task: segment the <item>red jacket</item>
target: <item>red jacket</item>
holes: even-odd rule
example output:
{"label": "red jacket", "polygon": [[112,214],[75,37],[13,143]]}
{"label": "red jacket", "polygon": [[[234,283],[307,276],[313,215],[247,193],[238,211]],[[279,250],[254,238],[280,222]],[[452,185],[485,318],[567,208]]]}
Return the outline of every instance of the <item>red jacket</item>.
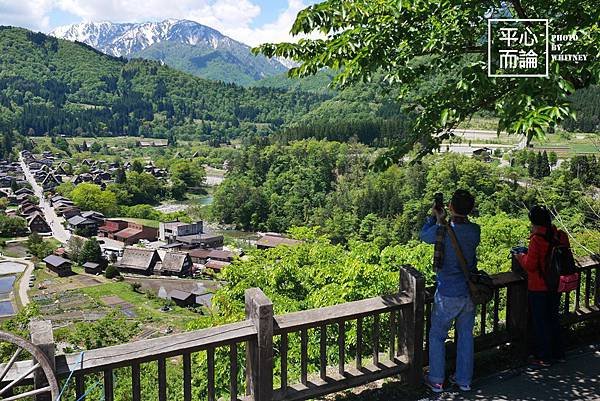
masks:
{"label": "red jacket", "polygon": [[[517,256],[518,260],[521,265],[528,273],[528,290],[533,291],[546,291],[548,290],[544,280],[542,274],[549,262],[549,244],[545,237],[547,231],[547,227],[536,226],[531,235],[527,254]],[[559,230],[554,226],[552,226],[553,234],[560,244],[564,246],[570,246],[569,240],[565,232]]]}

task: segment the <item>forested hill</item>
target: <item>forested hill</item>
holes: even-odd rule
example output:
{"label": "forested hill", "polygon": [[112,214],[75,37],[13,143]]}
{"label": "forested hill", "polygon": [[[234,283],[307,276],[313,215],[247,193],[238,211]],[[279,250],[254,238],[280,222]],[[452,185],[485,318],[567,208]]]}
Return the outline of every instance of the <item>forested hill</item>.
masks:
{"label": "forested hill", "polygon": [[41,135],[47,133],[73,135],[163,135],[171,129],[187,133],[209,136],[216,131],[225,136],[240,134],[245,130],[252,131],[280,125],[291,120],[295,116],[306,113],[326,99],[327,95],[295,91],[291,92],[266,88],[244,88],[234,85],[200,79],[152,61],[140,60],[126,60],[105,55],[84,44],[71,42],[13,27],[0,27],[0,131],[14,130],[31,135]]}

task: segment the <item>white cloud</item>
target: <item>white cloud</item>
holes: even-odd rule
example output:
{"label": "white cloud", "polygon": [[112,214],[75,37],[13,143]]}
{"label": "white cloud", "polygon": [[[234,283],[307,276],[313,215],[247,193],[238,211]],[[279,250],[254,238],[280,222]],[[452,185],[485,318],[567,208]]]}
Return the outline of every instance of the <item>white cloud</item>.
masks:
{"label": "white cloud", "polygon": [[228,35],[236,39],[253,46],[263,43],[271,42],[294,41],[289,32],[292,26],[298,12],[307,7],[303,0],[288,0],[288,6],[286,10],[282,12],[274,22],[266,24],[257,28],[250,27],[249,25],[242,26],[223,28],[223,31]]}
{"label": "white cloud", "polygon": [[48,30],[50,21],[48,14],[52,10],[53,0],[0,0],[0,25],[5,25],[20,26],[35,30]]}
{"label": "white cloud", "polygon": [[287,0],[287,7],[274,21],[258,27],[253,26],[253,22],[261,13],[261,9],[256,0],[94,0],[0,0],[0,24],[14,25],[47,31],[51,30],[49,14],[53,11],[66,12],[85,21],[139,22],[156,21],[172,18],[193,20],[216,29],[237,40],[253,46],[266,42],[275,42],[292,40],[289,32],[298,12],[307,6],[306,0]]}

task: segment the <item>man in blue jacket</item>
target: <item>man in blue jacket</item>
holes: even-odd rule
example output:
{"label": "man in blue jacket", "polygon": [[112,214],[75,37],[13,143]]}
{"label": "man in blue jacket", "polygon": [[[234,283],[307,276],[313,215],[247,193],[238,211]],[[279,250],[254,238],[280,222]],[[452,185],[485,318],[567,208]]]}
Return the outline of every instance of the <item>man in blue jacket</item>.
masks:
{"label": "man in blue jacket", "polygon": [[[445,379],[445,341],[454,320],[458,338],[457,350],[456,373],[450,376],[449,382],[457,385],[461,391],[470,391],[473,372],[473,330],[475,318],[475,306],[471,299],[467,282],[456,253],[446,232],[445,211],[434,206],[431,215],[421,229],[420,238],[426,243],[435,244],[434,266],[437,287],[434,299],[429,336],[429,373],[425,380],[426,385],[436,393],[442,392]],[[457,190],[453,195],[448,207],[450,214],[450,225],[454,231],[469,269],[476,270],[477,261],[476,249],[480,242],[480,227],[476,224],[469,222],[468,217],[474,207],[474,197],[466,190]]]}

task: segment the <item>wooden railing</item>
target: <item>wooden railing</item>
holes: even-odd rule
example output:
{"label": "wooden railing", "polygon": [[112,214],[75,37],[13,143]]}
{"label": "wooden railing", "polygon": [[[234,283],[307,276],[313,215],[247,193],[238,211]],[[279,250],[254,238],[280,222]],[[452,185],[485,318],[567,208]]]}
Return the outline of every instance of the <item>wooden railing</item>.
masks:
{"label": "wooden railing", "polygon": [[[246,320],[217,327],[88,351],[83,353],[56,356],[56,375],[63,381],[72,374],[74,378],[74,399],[80,399],[86,392],[86,377],[100,378],[105,400],[114,400],[114,371],[125,368],[131,372],[130,397],[133,401],[141,400],[140,365],[156,364],[157,397],[159,401],[170,399],[189,401],[193,399],[193,374],[199,374],[192,366],[192,354],[205,353],[206,394],[209,401],[224,397],[215,390],[215,350],[227,360],[229,383],[218,383],[221,389],[228,387],[228,398],[232,400],[244,399],[261,401],[304,400],[336,392],[387,377],[401,375],[411,386],[419,383],[426,360],[428,343],[427,336],[433,295],[431,289],[425,289],[423,276],[412,267],[401,267],[399,291],[394,294],[322,308],[274,316],[272,302],[257,288],[246,290]],[[476,350],[484,350],[508,342],[525,348],[527,336],[527,293],[525,281],[513,272],[494,275],[495,298],[486,305],[478,308],[476,335]],[[581,285],[574,295],[564,297],[562,308],[564,323],[569,324],[600,316],[600,258],[595,256],[578,260],[578,267],[582,275]],[[181,386],[174,386],[167,377],[167,362],[172,360],[183,371]],[[5,380],[22,372],[24,368],[18,364]],[[292,348],[299,351],[299,355],[291,355]]]}

